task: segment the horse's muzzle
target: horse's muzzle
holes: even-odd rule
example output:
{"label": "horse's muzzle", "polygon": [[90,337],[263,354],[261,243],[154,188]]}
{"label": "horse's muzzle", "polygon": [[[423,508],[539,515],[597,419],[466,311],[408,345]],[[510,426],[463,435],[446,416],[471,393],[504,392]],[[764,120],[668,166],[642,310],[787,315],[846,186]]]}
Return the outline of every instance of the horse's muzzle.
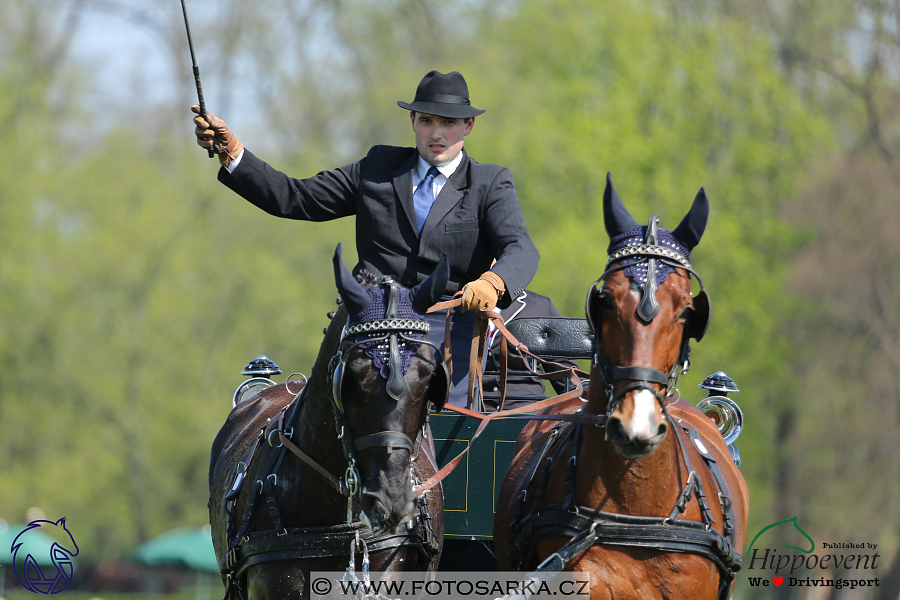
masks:
{"label": "horse's muzzle", "polygon": [[659,422],[651,435],[643,434],[636,434],[626,427],[618,417],[611,415],[606,424],[606,439],[614,444],[616,452],[624,459],[636,459],[650,454],[665,437],[667,430],[667,425],[665,421]]}

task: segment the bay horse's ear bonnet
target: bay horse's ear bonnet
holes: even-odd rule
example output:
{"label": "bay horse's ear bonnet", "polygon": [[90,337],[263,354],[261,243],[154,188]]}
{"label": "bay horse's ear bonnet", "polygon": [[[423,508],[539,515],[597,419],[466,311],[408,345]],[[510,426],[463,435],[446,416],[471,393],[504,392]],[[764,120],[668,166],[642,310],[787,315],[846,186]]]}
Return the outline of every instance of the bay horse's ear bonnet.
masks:
{"label": "bay horse's ear bonnet", "polygon": [[[693,299],[691,315],[686,326],[687,336],[698,341],[704,336],[711,318],[711,303],[699,277],[692,269],[689,260],[690,252],[698,243],[705,229],[709,213],[709,204],[703,188],[699,190],[690,209],[675,230],[671,231],[659,228],[656,214],[651,215],[648,226],[640,226],[623,205],[608,174],[603,200],[604,222],[610,241],[607,250],[609,257],[604,274],[590,287],[586,300],[586,314],[589,325],[596,338],[600,334],[599,311],[596,306],[599,296],[595,289],[597,284],[613,271],[622,270],[643,293],[637,310],[638,316],[648,324],[658,313],[656,294],[659,285],[677,268],[685,269],[700,281],[701,290]],[[620,265],[610,269],[611,264],[620,261]]]}
{"label": "bay horse's ear bonnet", "polygon": [[[341,259],[341,244],[337,245],[333,261],[336,285],[348,312],[348,322],[342,333],[342,341],[350,337],[369,335],[371,339],[361,339],[352,345],[358,345],[373,359],[373,363],[387,381],[386,390],[391,397],[398,400],[409,391],[403,376],[411,363],[419,344],[432,346],[437,364],[428,387],[428,400],[439,410],[443,409],[449,395],[450,379],[448,368],[438,347],[423,338],[429,328],[423,313],[440,299],[450,275],[449,262],[443,255],[432,275],[408,291],[388,276],[377,285],[370,288],[363,287],[348,270]],[[343,411],[341,392],[345,361],[349,348],[337,354],[332,377],[332,397],[339,410]]]}

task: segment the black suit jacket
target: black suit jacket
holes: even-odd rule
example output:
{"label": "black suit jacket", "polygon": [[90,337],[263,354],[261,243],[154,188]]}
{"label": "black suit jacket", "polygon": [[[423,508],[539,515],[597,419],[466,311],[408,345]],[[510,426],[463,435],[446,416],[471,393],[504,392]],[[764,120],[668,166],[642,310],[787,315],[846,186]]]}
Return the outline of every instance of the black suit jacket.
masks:
{"label": "black suit jacket", "polygon": [[[332,171],[324,171],[306,179],[295,179],[271,167],[247,150],[233,173],[221,168],[218,178],[227,186],[258,207],[275,216],[312,221],[324,221],[352,215],[356,215],[356,241],[359,260],[353,272],[364,268],[377,275],[392,275],[405,287],[411,287],[432,273],[442,254],[448,254],[451,272],[445,294],[452,294],[490,269],[501,277],[507,286],[507,293],[499,305],[504,306],[523,291],[537,270],[540,255],[529,237],[510,170],[494,165],[477,163],[464,153],[463,160],[439,193],[427,219],[420,239],[417,232],[413,200],[413,179],[418,153],[415,148],[374,146],[362,160]],[[491,262],[495,257],[498,261],[492,269]]]}
{"label": "black suit jacket", "polygon": [[[544,381],[531,373],[518,353],[511,350],[508,352],[507,375],[507,395],[503,409],[512,409],[547,397],[544,386]],[[551,299],[526,289],[523,294],[512,301],[511,305],[500,311],[505,323],[521,317],[560,317],[559,313]],[[487,353],[482,381],[486,412],[496,412],[500,398],[500,344],[505,342],[499,333],[492,338],[491,345]],[[566,379],[550,380],[556,394],[561,394],[569,390]],[[568,367],[578,365],[571,360],[556,360],[555,362]],[[535,370],[542,371],[539,364]],[[558,369],[548,368],[551,372]]]}

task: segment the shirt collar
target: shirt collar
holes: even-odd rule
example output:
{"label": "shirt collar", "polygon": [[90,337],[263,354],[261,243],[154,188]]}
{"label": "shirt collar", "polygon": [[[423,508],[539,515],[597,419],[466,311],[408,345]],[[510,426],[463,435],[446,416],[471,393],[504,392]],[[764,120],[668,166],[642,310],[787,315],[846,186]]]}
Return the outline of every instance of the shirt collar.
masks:
{"label": "shirt collar", "polygon": [[[456,158],[445,165],[437,167],[439,173],[448,179],[454,173],[461,163],[463,158],[464,152],[460,151]],[[424,160],[420,154],[417,157],[417,164],[416,169],[418,182],[419,181],[424,178],[431,165]]]}

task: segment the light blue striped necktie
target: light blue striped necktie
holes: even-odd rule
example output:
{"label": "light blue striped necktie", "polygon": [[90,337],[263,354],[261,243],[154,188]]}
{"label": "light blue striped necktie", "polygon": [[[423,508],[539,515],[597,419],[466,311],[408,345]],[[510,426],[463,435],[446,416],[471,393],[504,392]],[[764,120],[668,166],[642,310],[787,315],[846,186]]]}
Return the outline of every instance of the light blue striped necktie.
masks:
{"label": "light blue striped necktie", "polygon": [[432,166],[417,187],[414,196],[414,207],[417,224],[418,234],[421,235],[427,217],[434,202],[433,187],[434,178],[438,175],[438,171],[436,167]]}

